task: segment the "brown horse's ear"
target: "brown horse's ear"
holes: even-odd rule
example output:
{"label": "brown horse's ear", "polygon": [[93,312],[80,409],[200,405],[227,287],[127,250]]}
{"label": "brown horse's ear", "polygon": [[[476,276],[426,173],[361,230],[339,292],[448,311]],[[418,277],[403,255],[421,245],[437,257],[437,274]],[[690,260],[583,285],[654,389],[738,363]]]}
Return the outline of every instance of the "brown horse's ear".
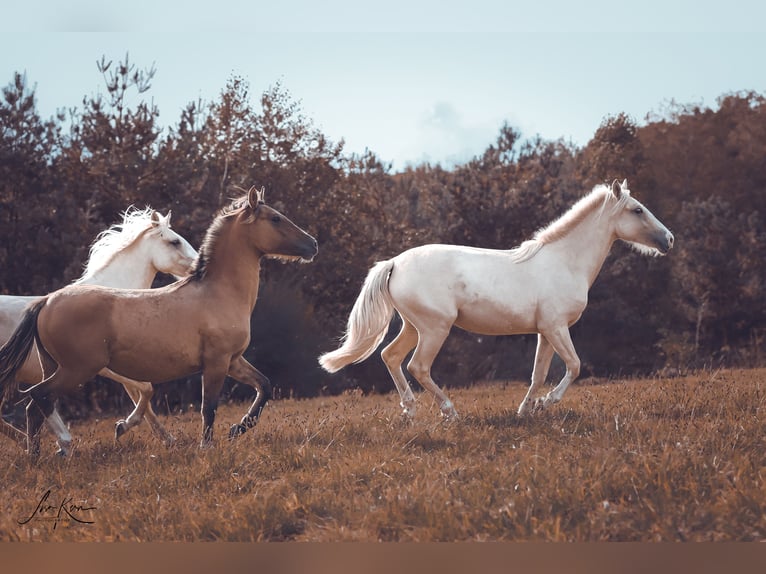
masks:
{"label": "brown horse's ear", "polygon": [[253,185],[248,192],[248,204],[251,209],[257,209],[259,203],[264,203],[264,196],[265,188],[262,187],[259,191]]}
{"label": "brown horse's ear", "polygon": [[615,197],[619,199],[621,197],[622,193],[622,188],[618,180],[616,179],[615,178],[611,187],[613,193]]}

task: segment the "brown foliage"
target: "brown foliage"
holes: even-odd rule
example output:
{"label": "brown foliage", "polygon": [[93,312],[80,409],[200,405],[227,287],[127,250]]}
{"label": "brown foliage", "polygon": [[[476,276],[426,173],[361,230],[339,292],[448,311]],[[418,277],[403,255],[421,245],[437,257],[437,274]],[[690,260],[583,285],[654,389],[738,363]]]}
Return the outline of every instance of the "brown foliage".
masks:
{"label": "brown foliage", "polygon": [[[396,173],[370,150],[361,156],[343,154],[343,142],[332,143],[312,124],[284,87],[277,83],[252,103],[248,81],[232,76],[214,102],[190,102],[175,125],[163,132],[157,124],[158,110],[140,99],[149,92],[155,69],[140,70],[126,58],[122,63],[99,62],[107,94],[84,98],[82,108],[44,122],[35,112],[34,93],[19,74],[3,92],[0,117],[0,293],[39,294],[60,287],[80,275],[90,241],[132,203],[173,211],[173,226],[196,246],[216,211],[240,188],[265,185],[267,199],[319,239],[319,255],[310,266],[265,265],[263,272],[264,293],[258,305],[270,308],[263,315],[281,325],[294,321],[288,340],[265,340],[269,325],[262,325],[247,355],[257,360],[259,347],[285,355],[267,358],[270,365],[301,364],[307,369],[302,380],[278,367],[267,374],[289,394],[313,395],[323,388],[332,392],[366,383],[383,370],[377,358],[330,378],[321,372],[310,355],[334,347],[369,266],[411,247],[432,241],[494,248],[511,248],[554,219],[596,184],[626,177],[634,194],[676,233],[676,247],[666,259],[646,260],[617,244],[591,291],[589,307],[572,333],[587,374],[648,373],[667,366],[680,370],[707,365],[761,365],[766,321],[763,217],[766,209],[766,101],[756,92],[723,95],[715,109],[672,104],[640,125],[623,113],[606,119],[582,150],[562,141],[527,139],[506,123],[484,152],[462,166],[418,165]],[[526,378],[532,368],[528,345],[499,337],[491,342],[463,333],[450,338],[435,373],[438,381],[459,387],[487,377]],[[134,91],[140,98],[136,107],[127,103]],[[194,399],[183,389],[180,404]]]}
{"label": "brown foliage", "polygon": [[[72,425],[77,442],[71,458],[59,459],[50,451],[34,466],[17,447],[7,444],[0,452],[4,506],[0,518],[0,540],[96,541],[286,541],[450,541],[473,540],[540,541],[762,541],[766,536],[766,501],[762,473],[765,463],[763,439],[766,370],[704,372],[682,378],[600,382],[592,380],[573,387],[560,405],[520,420],[514,411],[526,388],[521,384],[488,384],[452,392],[463,419],[445,426],[429,396],[421,394],[418,418],[413,424],[402,424],[395,394],[365,396],[357,391],[330,398],[276,401],[267,408],[259,426],[233,443],[222,439],[229,424],[239,418],[244,405],[225,405],[218,414],[218,445],[206,451],[196,448],[200,415],[190,411],[176,414],[164,421],[179,441],[168,451],[142,426],[116,444],[109,419]],[[36,520],[21,524],[48,489],[55,505],[69,496],[75,506],[95,508],[76,515],[94,524],[53,523]]]}

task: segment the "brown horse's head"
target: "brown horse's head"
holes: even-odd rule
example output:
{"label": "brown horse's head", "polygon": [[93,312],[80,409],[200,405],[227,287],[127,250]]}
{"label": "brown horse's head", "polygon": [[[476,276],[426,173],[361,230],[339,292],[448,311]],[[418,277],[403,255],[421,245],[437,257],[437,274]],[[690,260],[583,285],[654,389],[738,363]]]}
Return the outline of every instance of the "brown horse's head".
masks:
{"label": "brown horse's head", "polygon": [[249,241],[254,249],[266,256],[290,260],[311,261],[318,252],[317,241],[282,214],[264,203],[264,191],[251,188],[247,195],[246,203],[240,215],[240,221],[246,226]]}

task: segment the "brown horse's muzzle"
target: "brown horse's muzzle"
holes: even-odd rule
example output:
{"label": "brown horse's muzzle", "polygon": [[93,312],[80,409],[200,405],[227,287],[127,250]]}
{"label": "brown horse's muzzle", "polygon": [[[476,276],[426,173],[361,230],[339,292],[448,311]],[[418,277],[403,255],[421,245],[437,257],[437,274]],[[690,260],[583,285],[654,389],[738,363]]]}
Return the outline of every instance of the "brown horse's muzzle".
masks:
{"label": "brown horse's muzzle", "polygon": [[312,261],[314,257],[318,254],[318,244],[315,238],[309,236],[309,240],[306,245],[301,254],[301,258],[308,262]]}

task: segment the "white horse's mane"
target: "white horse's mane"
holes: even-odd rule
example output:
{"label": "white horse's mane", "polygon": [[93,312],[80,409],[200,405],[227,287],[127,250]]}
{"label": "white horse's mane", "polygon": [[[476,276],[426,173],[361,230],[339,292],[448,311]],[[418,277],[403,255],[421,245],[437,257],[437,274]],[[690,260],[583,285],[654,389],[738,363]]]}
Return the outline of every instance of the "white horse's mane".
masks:
{"label": "white horse's mane", "polygon": [[582,197],[566,212],[560,217],[536,232],[532,239],[526,241],[517,247],[510,250],[514,262],[522,262],[534,257],[544,245],[554,242],[564,237],[590,214],[598,208],[601,216],[609,203],[613,203],[611,213],[614,214],[623,208],[630,198],[630,191],[624,186],[619,199],[615,198],[610,187],[603,184],[594,187],[590,193]]}
{"label": "white horse's mane", "polygon": [[[142,210],[131,205],[123,214],[123,222],[114,224],[99,234],[89,250],[89,258],[82,276],[77,282],[83,281],[108,265],[116,255],[134,243],[141,234],[152,227],[151,217],[154,210],[148,206]],[[167,227],[167,221],[160,216],[160,224]]]}

